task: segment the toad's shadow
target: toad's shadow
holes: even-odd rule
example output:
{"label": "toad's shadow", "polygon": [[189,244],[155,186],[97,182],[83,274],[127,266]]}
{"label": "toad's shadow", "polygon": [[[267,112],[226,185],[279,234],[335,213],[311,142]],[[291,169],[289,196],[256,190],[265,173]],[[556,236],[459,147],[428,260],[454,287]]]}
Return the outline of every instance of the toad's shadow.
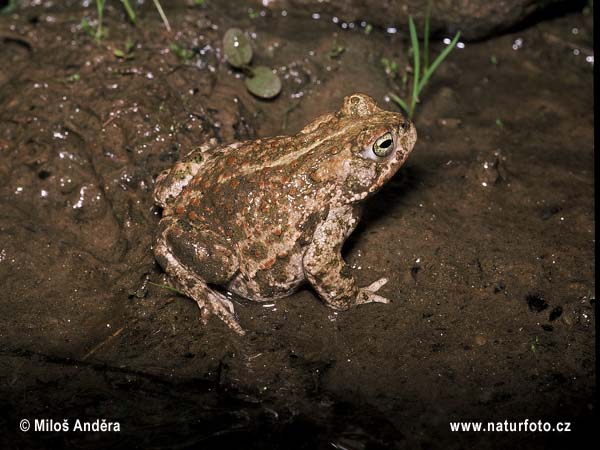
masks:
{"label": "toad's shadow", "polygon": [[342,252],[344,256],[352,252],[353,248],[359,240],[363,238],[363,233],[368,232],[377,226],[380,221],[391,214],[395,216],[402,214],[400,211],[403,201],[410,195],[418,189],[418,185],[424,179],[424,171],[417,166],[407,164],[387,183],[381,189],[370,198],[366,200],[362,217],[357,227],[354,231],[344,243]]}

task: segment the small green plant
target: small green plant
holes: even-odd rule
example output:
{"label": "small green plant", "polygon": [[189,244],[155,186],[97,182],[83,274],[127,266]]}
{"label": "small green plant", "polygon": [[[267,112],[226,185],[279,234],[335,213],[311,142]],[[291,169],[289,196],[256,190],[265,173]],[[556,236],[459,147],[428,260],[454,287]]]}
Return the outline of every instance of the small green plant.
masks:
{"label": "small green plant", "polygon": [[132,54],[135,46],[135,42],[131,39],[129,37],[125,43],[125,46],[123,50],[118,48],[113,49],[113,53],[117,58],[124,59],[129,59],[133,58],[133,54]]}
{"label": "small green plant", "polygon": [[81,27],[84,32],[89,36],[94,39],[96,35],[96,31],[93,28],[89,21],[85,18],[84,17],[81,21]]}
{"label": "small green plant", "polygon": [[[96,0],[96,6],[98,17],[96,30],[92,32],[92,27],[87,19],[82,19],[81,26],[84,32],[85,32],[99,41],[106,37],[106,33],[103,27],[104,7],[105,9],[106,0]],[[129,0],[120,0],[124,8],[131,23],[135,25],[137,18],[136,14]],[[170,33],[171,28],[167,18],[160,4],[159,0],[152,0],[166,28]]]}
{"label": "small green plant", "polygon": [[280,93],[282,86],[281,81],[277,75],[269,68],[265,66],[260,66],[254,67],[250,66],[253,54],[252,47],[249,40],[241,30],[237,28],[230,28],[225,34],[223,38],[223,48],[226,59],[231,66],[242,71],[246,76],[245,83],[248,91],[259,98],[268,99],[275,97]]}
{"label": "small green plant", "polygon": [[174,42],[172,43],[171,43],[169,47],[172,53],[176,55],[181,61],[186,62],[192,59],[194,55],[193,51],[181,46]]}
{"label": "small green plant", "polygon": [[332,43],[331,48],[327,56],[331,59],[335,59],[339,57],[346,49],[346,48],[338,43],[337,38],[338,37],[335,37]]}
{"label": "small green plant", "polygon": [[391,59],[384,57],[382,57],[380,61],[381,65],[382,65],[387,76],[391,77],[392,78],[396,78],[398,74],[398,69],[399,67],[397,62]]}
{"label": "small green plant", "polygon": [[533,353],[535,353],[538,351],[540,344],[539,338],[537,335],[532,341],[530,348]]}
{"label": "small green plant", "polygon": [[72,83],[73,83],[77,82],[81,80],[81,77],[79,73],[75,73],[73,74],[67,78],[67,82]]}
{"label": "small green plant", "polygon": [[390,98],[398,104],[408,115],[409,119],[412,119],[420,94],[433,74],[442,62],[455,47],[460,37],[460,31],[458,31],[450,43],[434,61],[430,66],[429,61],[429,45],[430,23],[430,14],[431,0],[428,3],[425,21],[424,39],[423,48],[423,64],[421,67],[421,53],[416,28],[412,16],[409,16],[409,30],[411,42],[411,50],[413,57],[412,90],[409,102],[402,99],[397,95],[393,93],[389,94]]}

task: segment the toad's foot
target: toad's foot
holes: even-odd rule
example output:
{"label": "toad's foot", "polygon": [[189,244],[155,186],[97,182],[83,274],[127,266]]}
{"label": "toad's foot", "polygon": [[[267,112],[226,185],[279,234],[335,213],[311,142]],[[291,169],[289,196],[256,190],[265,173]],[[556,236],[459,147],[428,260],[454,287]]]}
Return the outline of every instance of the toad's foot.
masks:
{"label": "toad's foot", "polygon": [[[211,253],[201,246],[203,233],[195,231],[183,230],[176,227],[171,223],[167,223],[166,230],[156,243],[154,250],[154,255],[161,266],[174,282],[177,290],[191,298],[199,305],[203,324],[206,324],[211,313],[220,318],[232,330],[241,335],[246,334],[235,317],[235,313],[233,309],[233,303],[222,294],[211,289],[208,285],[205,277],[199,276],[183,264],[175,256],[173,250],[168,245],[167,239],[171,237],[170,232],[183,243],[196,242],[192,247],[193,252],[190,257],[191,251],[185,247],[175,247],[178,252],[193,262],[198,253],[204,254],[197,249],[207,253]],[[230,275],[226,272],[217,274],[227,279]],[[232,264],[229,270],[233,271],[237,268]],[[196,261],[201,268],[204,261]],[[213,276],[216,274],[208,272],[204,275]],[[209,268],[212,264],[203,264]],[[172,239],[176,243],[179,241]]]}
{"label": "toad's foot", "polygon": [[216,315],[234,331],[243,336],[245,332],[236,319],[234,309],[232,302],[223,295],[212,290],[202,283],[198,283],[192,289],[184,289],[184,293],[196,301],[201,311],[201,319],[204,325],[208,323],[208,318],[211,313]]}
{"label": "toad's foot", "polygon": [[245,332],[236,319],[234,309],[232,302],[223,295],[213,290],[198,276],[186,269],[171,253],[164,240],[159,239],[154,249],[156,257],[160,264],[171,277],[175,283],[177,290],[196,301],[201,310],[201,318],[203,323],[206,324],[211,313],[217,316],[234,331],[243,336]]}
{"label": "toad's foot", "polygon": [[356,299],[356,304],[362,304],[375,302],[382,303],[390,303],[390,300],[384,297],[377,294],[376,293],[380,288],[388,282],[388,278],[382,278],[361,289],[360,287],[359,293]]}

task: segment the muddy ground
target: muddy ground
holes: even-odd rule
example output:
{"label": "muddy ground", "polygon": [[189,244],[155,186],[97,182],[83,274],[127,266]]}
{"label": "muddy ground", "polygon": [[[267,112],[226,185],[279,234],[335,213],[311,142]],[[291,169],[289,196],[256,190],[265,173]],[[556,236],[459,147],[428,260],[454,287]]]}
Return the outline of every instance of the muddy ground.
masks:
{"label": "muddy ground", "polygon": [[[415,118],[420,140],[406,165],[367,205],[366,216],[345,247],[345,257],[362,286],[384,276],[391,280],[380,292],[394,301],[389,305],[366,305],[336,315],[306,289],[269,307],[240,300],[234,305],[247,335],[240,338],[214,317],[203,327],[195,303],[151,283],[169,284],[150,251],[160,214],[151,197],[155,176],[194,146],[212,137],[224,142],[294,132],[322,112],[338,109],[344,95],[364,91],[388,109],[399,110],[385,99],[388,91],[401,92],[401,81],[387,76],[379,61],[383,56],[407,65],[407,37],[357,25],[352,28],[304,15],[251,12],[240,2],[228,5],[208,0],[203,7],[179,1],[164,7],[174,31],[166,32],[150,1],[141,9],[138,27],[128,24],[119,2],[108,2],[104,26],[109,34],[98,44],[81,25],[82,18],[96,19],[94,5],[37,2],[0,19],[0,392],[3,412],[0,423],[2,448],[169,448],[330,449],[562,447],[588,431],[595,414],[595,320],[593,154],[593,59],[591,14],[571,12],[454,51],[426,87]],[[252,34],[256,62],[274,67],[283,79],[283,92],[273,101],[261,101],[246,92],[242,78],[222,61],[220,37],[232,25]],[[573,433],[450,433],[450,420],[519,420],[571,421]],[[120,433],[20,432],[18,422],[22,419],[103,419],[120,422]],[[126,59],[114,55],[130,38],[136,44]],[[181,59],[168,49],[173,42],[193,53]]]}

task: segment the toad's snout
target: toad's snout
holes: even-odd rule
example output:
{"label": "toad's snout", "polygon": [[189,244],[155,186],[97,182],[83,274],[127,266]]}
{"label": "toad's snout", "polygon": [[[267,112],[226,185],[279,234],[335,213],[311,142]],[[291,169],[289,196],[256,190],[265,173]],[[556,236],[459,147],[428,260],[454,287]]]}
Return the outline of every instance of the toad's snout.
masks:
{"label": "toad's snout", "polygon": [[404,160],[412,150],[416,142],[417,138],[417,133],[416,128],[412,122],[408,120],[404,120],[399,126],[397,132],[398,137],[397,142],[397,146],[396,151],[397,155],[397,159]]}

